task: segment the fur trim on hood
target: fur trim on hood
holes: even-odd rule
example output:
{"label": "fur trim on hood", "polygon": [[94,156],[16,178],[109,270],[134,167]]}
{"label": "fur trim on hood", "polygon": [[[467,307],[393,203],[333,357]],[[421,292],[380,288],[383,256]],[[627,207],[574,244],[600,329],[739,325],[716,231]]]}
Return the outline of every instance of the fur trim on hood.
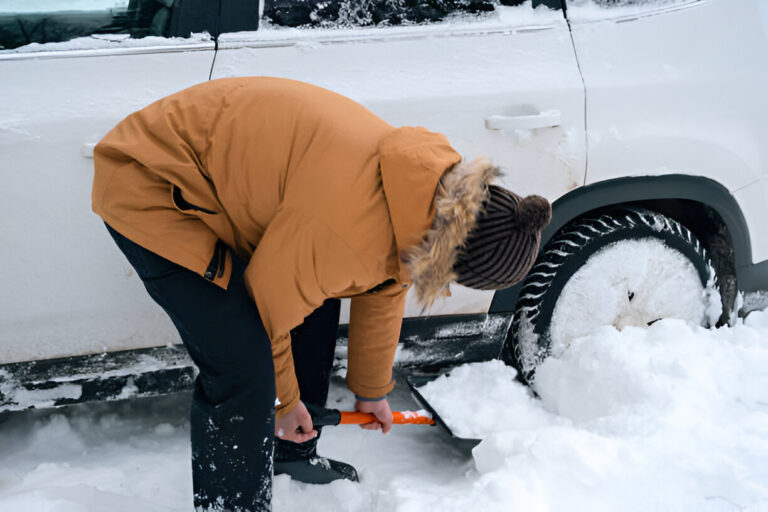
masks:
{"label": "fur trim on hood", "polygon": [[450,295],[449,283],[457,277],[453,269],[460,250],[464,245],[469,234],[476,225],[476,218],[488,196],[488,187],[492,180],[501,175],[500,170],[487,159],[479,158],[469,162],[462,161],[450,168],[441,178],[437,188],[434,205],[435,210],[433,223],[421,243],[408,250],[405,259],[418,299],[425,308],[430,308],[437,298]]}

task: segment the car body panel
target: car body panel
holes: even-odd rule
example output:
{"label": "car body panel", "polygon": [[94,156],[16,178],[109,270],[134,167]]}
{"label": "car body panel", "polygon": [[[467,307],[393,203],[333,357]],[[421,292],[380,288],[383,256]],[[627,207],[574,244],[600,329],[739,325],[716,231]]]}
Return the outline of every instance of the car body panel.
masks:
{"label": "car body panel", "polygon": [[3,79],[0,83],[0,176],[4,185],[0,197],[0,262],[0,279],[4,284],[4,292],[0,294],[0,362],[6,363],[156,346],[178,341],[178,334],[162,311],[149,298],[127,262],[110,239],[100,219],[90,210],[93,173],[92,146],[124,116],[162,97],[196,83],[207,80],[214,55],[214,41],[194,40],[169,44],[127,48],[113,47],[30,53],[14,52],[0,54]]}
{"label": "car body panel", "polygon": [[768,259],[768,224],[764,221],[766,196],[756,193],[760,187],[738,192],[746,187],[753,187],[768,171],[768,126],[765,122],[768,110],[765,92],[768,88],[768,47],[766,35],[765,1],[688,0],[669,3],[649,2],[622,16],[622,10],[604,9],[605,16],[596,15],[584,16],[577,6],[568,10],[574,44],[587,91],[588,185],[617,177],[683,174],[708,177],[721,183],[736,196],[753,234],[752,262]]}
{"label": "car body panel", "polygon": [[752,263],[756,264],[766,260],[768,257],[768,240],[765,239],[768,232],[768,220],[766,217],[766,203],[768,200],[768,176],[761,176],[757,181],[747,186],[734,191],[733,195],[741,206],[748,226],[748,230],[752,235]]}

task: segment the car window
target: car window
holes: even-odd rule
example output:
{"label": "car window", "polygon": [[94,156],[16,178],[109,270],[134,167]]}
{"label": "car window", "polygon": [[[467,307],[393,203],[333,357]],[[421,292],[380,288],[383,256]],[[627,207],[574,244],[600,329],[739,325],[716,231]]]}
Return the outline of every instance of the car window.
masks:
{"label": "car window", "polygon": [[291,27],[343,27],[366,26],[388,26],[441,21],[452,15],[463,14],[474,14],[493,11],[497,5],[522,5],[526,0],[439,0],[370,0],[358,2],[343,0],[310,1],[302,0],[265,0],[263,16],[265,21],[273,25]]}
{"label": "car window", "polygon": [[4,0],[0,5],[0,50],[9,50],[32,44],[59,43],[79,38],[115,35],[126,35],[132,38],[181,36],[186,37],[193,32],[201,32],[214,28],[217,11],[216,2],[201,0],[181,2],[173,0]]}

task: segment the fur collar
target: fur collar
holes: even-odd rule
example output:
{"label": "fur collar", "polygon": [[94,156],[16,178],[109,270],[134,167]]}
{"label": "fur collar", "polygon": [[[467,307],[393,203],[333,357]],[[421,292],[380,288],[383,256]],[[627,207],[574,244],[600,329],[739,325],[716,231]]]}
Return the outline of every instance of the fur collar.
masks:
{"label": "fur collar", "polygon": [[476,224],[476,218],[488,196],[488,184],[502,173],[487,159],[479,158],[469,162],[462,161],[450,168],[442,177],[438,185],[434,202],[435,213],[431,228],[426,233],[421,243],[408,250],[404,258],[419,300],[426,308],[430,307],[438,297],[450,296],[449,283],[457,277],[452,268],[469,234]]}

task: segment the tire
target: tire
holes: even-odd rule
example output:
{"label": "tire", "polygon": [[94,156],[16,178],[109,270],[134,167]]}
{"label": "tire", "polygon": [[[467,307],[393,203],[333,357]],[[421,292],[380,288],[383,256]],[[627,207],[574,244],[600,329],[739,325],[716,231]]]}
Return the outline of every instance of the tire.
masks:
{"label": "tire", "polygon": [[715,268],[702,244],[688,229],[673,219],[645,209],[627,207],[579,219],[565,226],[545,247],[524,281],[502,355],[503,359],[518,370],[520,378],[529,385],[533,384],[536,368],[545,358],[562,352],[578,337],[587,335],[600,325],[612,324],[617,328],[649,325],[662,318],[675,317],[706,326],[715,325],[722,310]]}

